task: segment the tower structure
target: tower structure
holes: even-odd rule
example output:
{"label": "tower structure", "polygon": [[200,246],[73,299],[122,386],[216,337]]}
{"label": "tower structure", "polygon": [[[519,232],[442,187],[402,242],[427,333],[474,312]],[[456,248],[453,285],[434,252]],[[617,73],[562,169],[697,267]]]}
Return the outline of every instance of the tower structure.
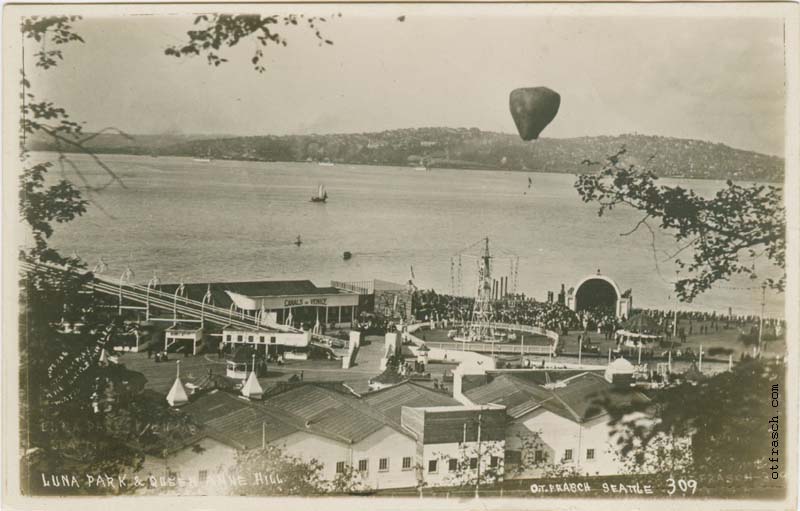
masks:
{"label": "tower structure", "polygon": [[472,313],[472,319],[470,327],[470,338],[474,341],[482,341],[494,339],[489,325],[493,319],[492,308],[492,288],[493,284],[491,276],[491,256],[489,248],[489,237],[483,239],[484,243],[483,251],[479,259],[478,266],[478,274],[477,291]]}

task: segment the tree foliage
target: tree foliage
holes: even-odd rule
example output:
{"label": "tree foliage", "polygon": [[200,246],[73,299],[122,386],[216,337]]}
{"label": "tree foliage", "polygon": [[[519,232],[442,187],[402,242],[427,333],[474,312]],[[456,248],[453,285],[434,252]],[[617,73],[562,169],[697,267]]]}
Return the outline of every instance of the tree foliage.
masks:
{"label": "tree foliage", "polygon": [[289,41],[277,30],[281,26],[285,27],[302,25],[313,31],[320,44],[332,45],[333,41],[323,37],[318,25],[327,21],[326,17],[314,17],[301,14],[275,15],[262,16],[258,15],[205,14],[196,17],[195,22],[199,29],[187,31],[188,40],[185,44],[169,46],[164,53],[177,58],[205,54],[209,65],[217,66],[228,61],[218,52],[224,47],[234,47],[242,40],[253,37],[256,42],[256,48],[251,60],[254,69],[260,73],[265,72],[264,49],[270,45],[287,46]]}
{"label": "tree foliage", "polygon": [[[20,405],[22,489],[25,493],[66,492],[64,487],[44,489],[39,474],[64,473],[123,473],[140,468],[145,453],[155,454],[196,433],[196,426],[186,417],[167,407],[162,398],[130,391],[130,382],[142,376],[126,370],[122,365],[101,362],[101,352],[113,349],[113,338],[122,325],[114,310],[101,307],[86,287],[93,277],[78,256],[65,257],[47,243],[57,224],[71,222],[85,213],[90,203],[102,210],[90,197],[114,183],[126,186],[113,170],[87,146],[88,142],[108,130],[132,139],[113,126],[85,135],[81,123],[74,121],[66,109],[34,95],[22,61],[20,86],[20,162],[19,214],[29,229],[30,243],[19,251],[22,268],[20,279]],[[223,45],[232,46],[253,33],[263,47],[270,43],[287,44],[270,26],[280,21],[288,25],[298,25],[303,16],[261,17],[201,16],[195,22],[208,22],[204,29],[189,32],[198,52],[208,52],[210,63],[225,62],[213,53]],[[81,18],[76,16],[26,17],[20,24],[23,40],[34,47],[33,58],[36,67],[47,71],[63,61],[63,45],[85,42],[72,27]],[[299,459],[255,451],[251,456],[243,458],[242,464],[252,463],[259,454],[267,456],[260,463],[275,463],[288,482],[271,489],[278,494],[293,494],[317,489],[319,463],[302,463]],[[111,178],[103,186],[93,186],[69,155],[75,151],[89,156]],[[57,161],[31,162],[27,141],[35,137],[48,139],[57,153]],[[54,180],[48,175],[57,163],[64,176],[69,168],[82,183],[82,189],[66,178]],[[325,42],[316,26],[323,18],[305,18],[305,23]],[[252,63],[262,71],[260,49]]]}
{"label": "tree foliage", "polygon": [[[678,268],[687,270],[688,276],[675,282],[675,291],[681,300],[689,302],[718,283],[738,274],[748,275],[752,279],[759,279],[752,260],[763,255],[776,267],[785,269],[785,214],[782,199],[782,189],[775,186],[758,184],[740,185],[730,181],[710,198],[701,197],[693,191],[679,186],[658,185],[655,173],[624,161],[624,147],[601,163],[584,160],[587,166],[602,165],[599,171],[580,175],[574,185],[584,203],[599,203],[598,216],[619,206],[627,206],[645,214],[631,232],[644,225],[653,233],[650,220],[673,237],[680,247],[665,260],[674,260]],[[763,278],[763,284],[782,291],[785,281],[785,275],[778,279]],[[683,259],[684,250],[688,255],[688,260]]]}
{"label": "tree foliage", "polygon": [[[21,81],[20,144],[22,168],[19,179],[19,210],[22,221],[28,226],[29,242],[21,250],[19,339],[20,357],[20,408],[22,489],[28,493],[86,491],[81,489],[43,488],[40,474],[69,473],[121,473],[139,467],[145,452],[157,451],[179,436],[187,435],[191,425],[160,402],[155,402],[143,395],[129,395],[132,382],[144,380],[142,376],[114,363],[101,363],[101,352],[113,350],[113,340],[122,325],[114,310],[101,307],[93,293],[85,291],[92,277],[78,256],[65,257],[48,244],[56,225],[70,222],[84,214],[90,202],[70,180],[48,178],[55,162],[31,162],[26,142],[31,135],[47,136],[57,144],[58,165],[72,168],[90,193],[101,190],[89,186],[79,168],[62,149],[66,147],[87,154],[109,174],[111,181],[123,184],[110,168],[83,144],[98,134],[83,136],[81,124],[72,120],[66,110],[48,101],[38,100],[30,91],[31,86],[23,69]],[[35,65],[45,70],[55,67],[63,58],[62,45],[84,42],[71,26],[79,17],[26,17],[21,24],[22,37],[38,49],[33,53]]]}
{"label": "tree foliage", "polygon": [[[442,454],[438,456],[442,466],[441,470],[448,471],[445,480],[447,485],[464,488],[491,485],[503,480],[504,472],[504,453],[503,444],[496,442],[484,442],[480,443],[470,442],[468,443],[460,443],[456,455]],[[455,470],[449,471],[449,464],[451,460],[455,460]]]}
{"label": "tree foliage", "polygon": [[370,486],[365,480],[364,474],[356,468],[349,464],[345,464],[344,469],[336,474],[333,480],[323,485],[324,491],[330,493],[347,494],[368,492],[372,490]]}
{"label": "tree foliage", "polygon": [[[34,55],[36,66],[46,69],[57,65],[58,61],[63,60],[63,54],[60,47],[71,42],[83,42],[82,38],[73,30],[72,23],[81,19],[79,16],[51,16],[47,17],[31,16],[22,20],[21,30],[24,37],[40,44]],[[48,42],[51,46],[48,50]]]}
{"label": "tree foliage", "polygon": [[[649,419],[644,421],[642,415],[618,411],[608,406],[621,454],[633,460],[632,471],[640,473],[655,470],[659,472],[683,472],[713,484],[725,481],[769,477],[769,419],[774,416],[785,417],[783,406],[774,407],[769,397],[773,384],[783,388],[785,366],[781,363],[755,359],[739,363],[734,369],[710,377],[696,384],[686,383],[661,390],[654,394],[650,403],[640,405],[640,412],[646,412]],[[689,443],[681,443],[679,439],[688,439]]]}
{"label": "tree foliage", "polygon": [[261,474],[263,484],[253,484],[234,489],[235,494],[271,496],[279,496],[298,495],[307,496],[323,493],[325,483],[321,478],[322,464],[316,459],[306,461],[300,458],[286,454],[281,448],[273,445],[268,445],[262,448],[237,452],[235,469],[238,473],[246,474],[248,479],[253,479],[254,474]]}

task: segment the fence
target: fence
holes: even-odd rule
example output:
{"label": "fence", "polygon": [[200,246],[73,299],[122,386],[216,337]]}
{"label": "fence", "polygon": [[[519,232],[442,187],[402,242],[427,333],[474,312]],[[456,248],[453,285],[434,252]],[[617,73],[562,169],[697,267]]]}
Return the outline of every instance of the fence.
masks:
{"label": "fence", "polygon": [[503,353],[529,355],[546,355],[550,354],[552,346],[528,345],[521,345],[502,343],[457,342],[445,343],[447,342],[431,342],[426,344],[431,347],[438,348],[445,350],[470,351],[499,354]]}
{"label": "fence", "polygon": [[559,334],[541,327],[518,324],[514,324],[495,322],[491,322],[489,323],[462,323],[457,325],[462,327],[475,326],[500,330],[510,330],[534,334],[547,337],[556,344],[558,344],[560,338]]}

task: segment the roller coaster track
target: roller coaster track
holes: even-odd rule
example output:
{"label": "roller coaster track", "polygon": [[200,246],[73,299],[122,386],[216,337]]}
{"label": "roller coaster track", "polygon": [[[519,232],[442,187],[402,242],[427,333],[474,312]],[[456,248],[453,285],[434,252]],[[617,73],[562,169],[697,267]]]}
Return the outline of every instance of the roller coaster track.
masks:
{"label": "roller coaster track", "polygon": [[[87,291],[118,297],[120,312],[124,309],[136,309],[148,311],[152,308],[172,313],[174,323],[189,320],[202,323],[207,322],[223,327],[229,326],[246,330],[254,330],[277,331],[289,333],[302,333],[303,331],[287,325],[273,325],[266,326],[259,324],[258,316],[252,316],[215,306],[204,301],[193,300],[183,296],[177,291],[173,294],[165,293],[153,287],[122,281],[117,282],[98,275],[92,275],[92,280],[84,285]],[[42,270],[57,273],[65,273],[66,269],[57,265],[23,262],[20,263],[22,271]],[[312,333],[312,345],[332,351],[332,337]],[[68,270],[81,275],[86,275],[92,273],[84,270],[72,269]],[[129,306],[123,305],[126,301],[141,304],[142,306]],[[166,318],[156,318],[162,321]]]}

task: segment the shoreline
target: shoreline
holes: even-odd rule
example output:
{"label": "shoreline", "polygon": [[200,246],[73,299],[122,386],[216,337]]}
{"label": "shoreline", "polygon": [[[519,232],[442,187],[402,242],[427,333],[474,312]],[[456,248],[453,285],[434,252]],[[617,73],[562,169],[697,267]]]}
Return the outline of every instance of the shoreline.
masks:
{"label": "shoreline", "polygon": [[[556,174],[578,176],[575,172],[540,169],[504,169],[480,164],[476,162],[473,166],[429,166],[430,172],[438,170],[473,171],[520,173],[531,174]],[[734,179],[730,176],[726,177],[691,177],[670,175],[668,176],[657,176],[658,179],[665,179],[714,182],[724,182],[729,179],[735,182],[761,184],[783,187],[784,181],[760,181],[749,179]],[[212,164],[216,161],[251,163],[299,164],[318,165],[316,161],[309,162],[305,160],[273,160],[222,158],[214,158],[207,162],[201,162],[205,164]],[[204,156],[167,154],[153,156],[151,154],[128,152],[95,151],[94,155],[132,156],[146,158],[184,158],[190,160],[203,157]],[[403,169],[419,173],[426,173],[427,171],[416,170],[415,165],[393,165],[381,163],[343,162],[334,161],[332,166],[360,166]],[[49,154],[59,154],[54,150],[34,150],[30,153]],[[64,150],[64,154],[75,154],[86,155],[81,151],[74,151]]]}

